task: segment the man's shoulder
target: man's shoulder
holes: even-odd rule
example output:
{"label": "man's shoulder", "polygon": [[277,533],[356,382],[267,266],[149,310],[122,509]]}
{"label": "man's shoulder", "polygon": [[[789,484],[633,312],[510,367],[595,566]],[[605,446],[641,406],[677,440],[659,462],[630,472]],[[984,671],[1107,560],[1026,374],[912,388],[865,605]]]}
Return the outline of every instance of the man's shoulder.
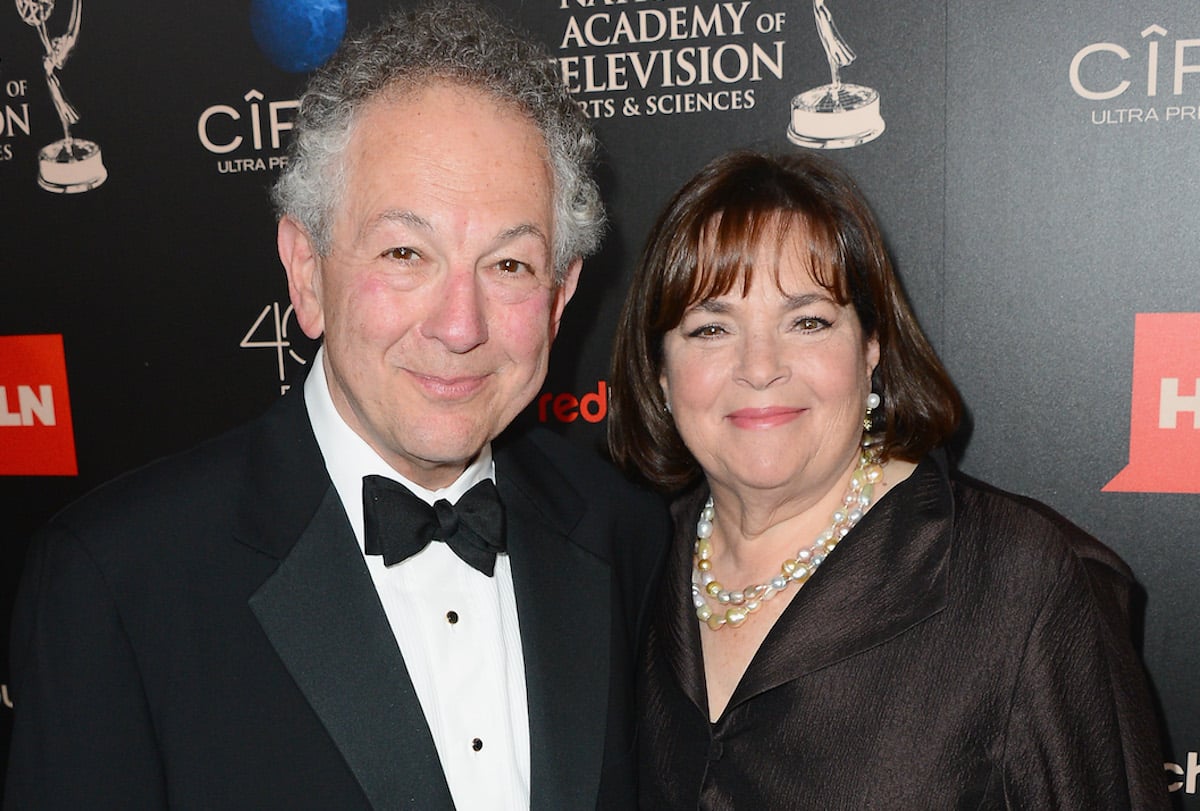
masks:
{"label": "man's shoulder", "polygon": [[102,484],[62,510],[51,522],[52,527],[79,535],[103,536],[128,534],[132,530],[152,531],[172,526],[176,534],[189,525],[210,525],[232,514],[242,496],[262,475],[259,471],[273,465],[285,471],[285,460],[267,458],[277,453],[272,449],[295,422],[295,402],[285,407],[277,406],[259,417],[183,451],[157,459]]}
{"label": "man's shoulder", "polygon": [[574,540],[614,566],[615,576],[635,601],[643,600],[661,565],[670,536],[670,521],[666,503],[661,496],[631,482],[597,452],[578,445],[546,429],[537,428],[507,436],[497,447],[497,477],[503,476],[502,463],[518,464],[526,468],[520,477],[526,485],[541,488],[542,506],[552,512],[544,500],[562,497],[572,503],[564,509],[579,523],[571,524]]}
{"label": "man's shoulder", "polygon": [[503,452],[521,460],[525,464],[544,464],[552,467],[555,476],[568,484],[584,498],[593,504],[613,502],[618,505],[622,502],[643,505],[655,509],[665,509],[662,499],[629,481],[610,463],[597,452],[583,447],[545,428],[533,428],[505,438],[502,443]]}
{"label": "man's shoulder", "polygon": [[246,425],[186,450],[153,460],[100,485],[66,507],[54,520],[73,524],[93,522],[123,511],[130,506],[146,507],[177,501],[202,502],[215,486],[224,489],[234,486],[246,444],[238,438],[245,435]]}

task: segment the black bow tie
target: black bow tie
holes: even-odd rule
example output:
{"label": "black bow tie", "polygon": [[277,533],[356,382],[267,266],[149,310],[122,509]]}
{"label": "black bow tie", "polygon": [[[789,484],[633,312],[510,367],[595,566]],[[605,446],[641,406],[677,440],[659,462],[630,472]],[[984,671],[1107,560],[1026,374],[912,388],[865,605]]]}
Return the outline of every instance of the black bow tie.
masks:
{"label": "black bow tie", "polygon": [[444,541],[460,559],[489,577],[493,576],[496,554],[505,551],[504,511],[493,481],[485,479],[473,486],[454,505],[442,498],[430,506],[399,483],[383,476],[369,475],[363,478],[365,552],[370,555],[382,554],[385,565],[397,563],[421,551],[433,540]]}

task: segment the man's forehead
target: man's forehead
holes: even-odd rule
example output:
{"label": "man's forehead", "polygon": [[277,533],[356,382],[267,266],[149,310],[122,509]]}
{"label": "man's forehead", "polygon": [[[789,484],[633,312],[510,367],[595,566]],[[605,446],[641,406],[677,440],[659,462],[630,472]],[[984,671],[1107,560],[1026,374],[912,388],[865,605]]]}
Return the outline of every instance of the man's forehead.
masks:
{"label": "man's forehead", "polygon": [[491,219],[485,226],[486,235],[499,241],[531,236],[549,245],[553,226],[554,175],[543,136],[530,119],[510,105],[495,106],[491,97],[473,88],[450,84],[409,90],[401,94],[381,96],[360,114],[346,149],[342,193],[337,215],[360,238],[373,230],[398,226],[430,234],[450,229],[457,223]]}
{"label": "man's forehead", "polygon": [[[363,232],[393,224],[435,237],[439,230],[436,223],[412,210],[389,208],[370,218],[364,225]],[[533,238],[549,248],[550,242],[547,225],[535,222],[519,222],[512,225],[500,227],[493,235],[493,242],[503,244],[527,237]]]}
{"label": "man's forehead", "polygon": [[521,165],[529,184],[543,178],[552,186],[555,172],[546,138],[535,120],[514,103],[467,85],[441,82],[430,86],[410,88],[399,94],[381,92],[361,109],[352,121],[342,167],[348,174],[364,163],[373,172],[379,164],[403,163],[410,159],[448,163],[473,156],[486,165],[486,174],[501,170],[507,165],[537,162],[537,171]]}

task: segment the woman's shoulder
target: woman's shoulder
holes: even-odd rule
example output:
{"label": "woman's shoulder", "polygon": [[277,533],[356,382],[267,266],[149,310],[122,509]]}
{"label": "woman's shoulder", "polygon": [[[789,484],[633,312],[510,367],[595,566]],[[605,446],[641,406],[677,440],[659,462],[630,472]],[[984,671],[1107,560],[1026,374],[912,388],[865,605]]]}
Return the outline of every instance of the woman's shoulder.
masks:
{"label": "woman's shoulder", "polygon": [[971,543],[995,563],[1013,566],[1017,572],[1027,575],[1033,570],[1058,572],[1077,564],[1094,577],[1114,578],[1123,581],[1132,581],[1131,572],[1120,556],[1086,531],[1045,503],[1029,497],[1007,491],[955,470],[948,473],[953,498],[956,535],[962,538],[970,536]]}

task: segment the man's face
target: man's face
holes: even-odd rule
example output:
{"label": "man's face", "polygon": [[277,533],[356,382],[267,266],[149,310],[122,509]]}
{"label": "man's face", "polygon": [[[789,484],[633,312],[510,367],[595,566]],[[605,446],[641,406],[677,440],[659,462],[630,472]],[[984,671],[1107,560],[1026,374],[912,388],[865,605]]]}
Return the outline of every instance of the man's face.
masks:
{"label": "man's face", "polygon": [[347,150],[347,169],[342,199],[334,216],[330,255],[316,256],[304,231],[288,218],[280,224],[279,245],[299,323],[311,338],[324,333],[325,367],[334,404],[346,422],[397,471],[431,490],[449,483],[534,397],[545,378],[549,351],[563,308],[574,290],[580,263],[574,261],[562,286],[553,284],[553,183],[542,135],[524,115],[476,90],[439,81],[420,89],[374,100],[361,112]]}

